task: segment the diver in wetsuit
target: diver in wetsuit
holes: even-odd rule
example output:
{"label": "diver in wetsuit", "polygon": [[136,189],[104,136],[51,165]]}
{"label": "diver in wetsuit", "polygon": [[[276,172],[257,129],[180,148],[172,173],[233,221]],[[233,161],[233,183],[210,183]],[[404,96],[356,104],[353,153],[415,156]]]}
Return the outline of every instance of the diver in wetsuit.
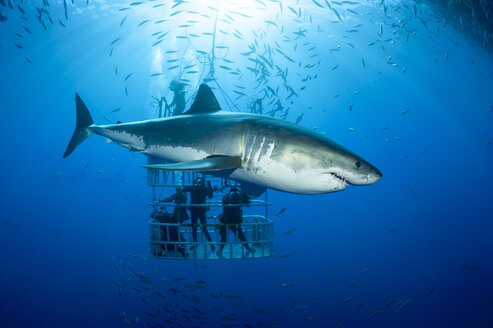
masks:
{"label": "diver in wetsuit", "polygon": [[183,189],[181,187],[177,187],[176,192],[172,195],[160,201],[163,202],[169,202],[173,201],[177,206],[174,207],[174,210],[172,215],[174,216],[175,221],[180,223],[189,219],[189,216],[186,209],[186,206],[179,206],[179,205],[188,203],[187,202],[187,196]]}
{"label": "diver in wetsuit", "polygon": [[[175,207],[175,211],[171,214],[167,212],[164,206],[159,209],[152,212],[150,216],[152,218],[160,223],[166,224],[160,226],[161,233],[160,234],[160,241],[165,242],[165,243],[161,245],[162,256],[166,256],[166,251],[173,251],[178,252],[184,257],[188,257],[185,247],[181,244],[176,243],[178,242],[182,243],[187,241],[179,231],[179,227],[175,223],[181,223],[180,218],[179,210],[176,209],[180,206]],[[165,200],[167,201],[170,200],[175,194]],[[183,207],[185,212],[186,213],[185,207]],[[186,195],[185,197],[185,204],[186,202]]]}
{"label": "diver in wetsuit", "polygon": [[[221,243],[218,250],[217,255],[222,258],[222,251],[227,240],[228,229],[235,233],[242,242],[246,242],[245,236],[241,227],[241,223],[243,222],[243,216],[241,206],[250,204],[250,198],[244,193],[239,191],[237,188],[233,187],[228,194],[224,195],[222,201],[223,205],[238,205],[236,206],[223,206],[223,212],[219,222],[221,222],[220,229]],[[249,253],[253,256],[255,251],[246,243],[243,245]]]}
{"label": "diver in wetsuit", "polygon": [[[202,205],[206,204],[206,198],[212,199],[214,190],[209,180],[206,187],[205,183],[205,179],[201,177],[196,179],[194,186],[188,186],[183,189],[184,192],[190,192],[190,204],[194,204]],[[192,228],[192,233],[193,241],[196,242],[197,240],[197,222],[200,220],[201,228],[208,241],[212,243],[212,239],[206,226],[206,216],[208,208],[204,206],[189,206],[191,214]],[[212,251],[215,251],[215,246],[211,244]],[[195,249],[193,245],[190,249],[191,250]]]}
{"label": "diver in wetsuit", "polygon": [[177,80],[173,80],[170,84],[170,89],[174,94],[173,99],[170,105],[170,108],[174,108],[172,116],[173,115],[174,116],[178,115],[182,115],[185,109],[186,104],[185,95],[185,88],[186,84],[178,81]]}

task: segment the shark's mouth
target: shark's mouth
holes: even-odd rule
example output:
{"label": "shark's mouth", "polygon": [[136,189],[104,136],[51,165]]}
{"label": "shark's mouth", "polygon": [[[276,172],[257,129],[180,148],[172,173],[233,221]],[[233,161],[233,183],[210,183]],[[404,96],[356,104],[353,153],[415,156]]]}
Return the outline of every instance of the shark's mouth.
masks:
{"label": "shark's mouth", "polygon": [[343,177],[333,172],[327,172],[331,175],[345,185],[347,185],[349,182]]}

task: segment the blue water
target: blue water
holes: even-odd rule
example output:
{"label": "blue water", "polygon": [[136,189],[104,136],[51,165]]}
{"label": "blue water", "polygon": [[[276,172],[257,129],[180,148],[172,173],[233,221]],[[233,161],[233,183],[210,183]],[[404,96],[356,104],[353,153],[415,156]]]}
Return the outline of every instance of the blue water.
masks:
{"label": "blue water", "polygon": [[[275,225],[275,254],[272,258],[243,261],[176,261],[151,259],[148,247],[151,190],[146,184],[143,155],[132,153],[92,135],[66,159],[61,158],[75,126],[74,92],[80,93],[97,123],[141,120],[156,117],[151,97],[173,98],[168,86],[178,73],[167,60],[183,57],[198,73],[181,76],[189,79],[188,102],[208,69],[197,49],[210,54],[211,36],[213,29],[216,1],[154,1],[132,6],[120,1],[77,1],[68,4],[68,20],[64,18],[63,1],[51,1],[46,9],[53,21],[52,25],[44,13],[45,30],[35,16],[43,1],[24,1],[25,21],[19,9],[0,6],[8,20],[0,23],[1,174],[0,271],[0,327],[160,327],[260,327],[276,323],[283,327],[492,327],[493,258],[491,201],[493,176],[493,81],[492,54],[447,24],[424,3],[417,3],[419,18],[412,14],[413,1],[386,2],[386,17],[380,2],[332,3],[342,21],[321,1],[286,1],[269,1],[220,1],[218,26],[217,41],[216,55],[234,62],[217,61],[215,93],[223,109],[248,112],[248,102],[254,98],[240,97],[233,108],[218,89],[218,84],[231,99],[236,99],[234,84],[242,86],[249,97],[262,95],[245,54],[256,40],[259,55],[268,43],[273,64],[288,70],[287,83],[299,95],[289,98],[282,79],[272,67],[266,82],[273,88],[280,86],[280,99],[292,123],[303,112],[302,126],[314,128],[371,162],[383,172],[383,179],[373,186],[351,186],[338,193],[310,196],[269,191],[270,213]],[[128,279],[130,269],[148,275],[153,283],[144,295],[131,289],[146,286]],[[189,293],[183,284],[206,280],[207,288]],[[165,298],[150,297],[147,305],[141,298],[154,290]],[[158,46],[153,32],[169,32]],[[183,24],[190,24],[186,31],[199,37],[175,38],[186,34]],[[241,69],[238,76],[218,65]],[[294,63],[275,50],[277,43]],[[158,320],[147,315],[161,309]],[[298,40],[292,32],[307,30]],[[202,302],[194,302],[189,295],[194,293]],[[297,230],[284,237],[280,236],[293,227]],[[121,283],[121,297],[113,281]],[[225,295],[240,295],[242,299],[229,299]],[[193,307],[204,313],[199,320]],[[273,215],[287,205],[283,215]],[[175,296],[169,288],[183,291]]]}

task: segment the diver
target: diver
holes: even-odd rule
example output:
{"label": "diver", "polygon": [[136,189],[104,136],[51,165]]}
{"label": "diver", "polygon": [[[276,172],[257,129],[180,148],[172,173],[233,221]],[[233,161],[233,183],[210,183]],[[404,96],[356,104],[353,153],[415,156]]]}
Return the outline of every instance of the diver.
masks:
{"label": "diver", "polygon": [[[153,211],[150,216],[155,220],[160,223],[165,223],[162,225],[160,225],[160,241],[164,242],[161,246],[162,257],[166,255],[166,251],[172,251],[179,252],[183,257],[187,257],[188,255],[185,248],[182,243],[187,241],[179,231],[178,225],[175,223],[182,223],[179,221],[177,221],[177,215],[168,213],[163,205],[162,207],[158,209]],[[159,254],[155,254],[156,256]],[[175,210],[176,213],[176,207]]]}
{"label": "diver", "polygon": [[173,99],[170,105],[170,108],[174,108],[172,116],[173,115],[174,116],[178,115],[182,115],[185,109],[186,104],[185,95],[185,88],[186,84],[182,82],[180,82],[176,80],[172,80],[170,84],[169,88],[174,94]]}
{"label": "diver", "polygon": [[[191,213],[192,231],[193,242],[197,242],[197,222],[200,220],[201,228],[208,241],[212,243],[212,239],[208,230],[206,226],[206,216],[208,208],[205,206],[206,202],[206,198],[212,199],[214,190],[217,190],[217,186],[213,189],[209,180],[206,187],[205,182],[205,178],[200,177],[195,180],[194,186],[188,186],[183,189],[184,192],[190,192],[190,204],[193,204],[189,208]],[[211,244],[212,251],[215,251],[215,246]],[[190,249],[191,250],[195,249],[193,245]],[[200,205],[198,206],[192,206],[194,205]]]}
{"label": "diver", "polygon": [[[255,251],[246,242],[245,236],[241,228],[241,224],[243,221],[243,217],[241,205],[247,205],[251,204],[249,196],[244,193],[239,191],[237,188],[233,187],[228,194],[224,195],[222,200],[223,208],[223,212],[220,218],[220,230],[221,242],[217,253],[218,257],[222,257],[222,251],[227,241],[228,228],[243,242],[246,249],[253,257]],[[235,206],[226,206],[228,205],[237,205]]]}
{"label": "diver", "polygon": [[181,223],[189,219],[189,216],[186,209],[186,206],[180,204],[186,204],[187,202],[187,196],[183,189],[180,187],[176,187],[176,192],[170,196],[160,201],[161,202],[169,202],[173,201],[176,204],[174,208],[173,214],[175,221]]}

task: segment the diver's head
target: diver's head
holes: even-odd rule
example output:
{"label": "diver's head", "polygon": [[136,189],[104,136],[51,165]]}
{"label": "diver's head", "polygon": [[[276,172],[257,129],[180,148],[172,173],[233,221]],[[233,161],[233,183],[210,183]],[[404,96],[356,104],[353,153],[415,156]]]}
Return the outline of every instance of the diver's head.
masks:
{"label": "diver's head", "polygon": [[186,84],[178,81],[176,80],[172,80],[169,87],[171,91],[176,92],[180,92],[184,91]]}
{"label": "diver's head", "polygon": [[205,179],[201,177],[197,178],[195,181],[195,185],[202,186],[205,184]]}
{"label": "diver's head", "polygon": [[241,197],[240,192],[237,187],[233,187],[232,189],[231,187],[229,194],[230,202],[232,203],[236,203],[236,204],[241,202]]}

